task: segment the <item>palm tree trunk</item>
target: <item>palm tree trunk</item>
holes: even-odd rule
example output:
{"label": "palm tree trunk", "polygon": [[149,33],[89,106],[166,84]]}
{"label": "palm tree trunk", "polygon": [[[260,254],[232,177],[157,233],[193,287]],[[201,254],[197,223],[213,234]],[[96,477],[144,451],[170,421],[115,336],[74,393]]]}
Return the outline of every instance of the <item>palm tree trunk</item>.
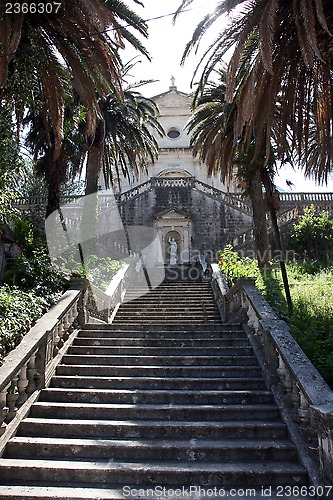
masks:
{"label": "palm tree trunk", "polygon": [[97,235],[98,217],[98,185],[102,162],[104,148],[105,130],[105,121],[101,119],[96,129],[94,140],[88,151],[86,174],[86,183],[84,203],[81,222],[81,245],[83,250],[85,261],[88,255],[95,255],[97,252],[96,239]]}
{"label": "palm tree trunk", "polygon": [[280,253],[280,266],[282,279],[284,286],[288,308],[288,311],[291,316],[293,311],[293,307],[288,278],[285,263],[285,253],[278,224],[276,209],[276,205],[273,199],[274,194],[273,189],[273,185],[268,175],[264,175],[264,182],[266,190],[266,197],[268,204],[270,214],[272,223],[274,236],[276,245]]}
{"label": "palm tree trunk", "polygon": [[253,212],[254,233],[255,247],[259,268],[264,268],[269,266],[268,257],[269,259],[269,246],[266,215],[266,204],[263,196],[260,172],[258,171],[252,177],[249,188]]}
{"label": "palm tree trunk", "polygon": [[98,191],[98,185],[100,172],[101,170],[103,153],[104,149],[105,131],[105,124],[104,120],[100,120],[96,128],[95,135],[93,142],[90,147],[88,151],[87,163],[86,172],[86,185],[85,194],[90,195]]}
{"label": "palm tree trunk", "polygon": [[48,166],[47,178],[48,192],[48,198],[46,212],[46,216],[47,218],[50,214],[59,209],[60,203],[60,189],[62,184],[65,180],[66,176],[66,165],[60,156],[55,162],[51,160]]}

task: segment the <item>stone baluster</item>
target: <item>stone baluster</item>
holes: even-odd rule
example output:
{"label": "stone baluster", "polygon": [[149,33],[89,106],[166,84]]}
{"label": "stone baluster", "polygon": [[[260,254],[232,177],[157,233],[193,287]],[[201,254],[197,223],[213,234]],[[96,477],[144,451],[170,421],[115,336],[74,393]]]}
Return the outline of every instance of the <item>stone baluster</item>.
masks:
{"label": "stone baluster", "polygon": [[7,407],[8,405],[7,421],[10,422],[15,416],[17,412],[17,407],[16,403],[18,399],[19,395],[17,386],[18,378],[19,374],[17,374],[12,380],[8,390],[7,397]]}
{"label": "stone baluster", "polygon": [[9,409],[7,405],[7,397],[8,389],[8,385],[1,391],[0,396],[0,436],[4,434],[5,431],[7,426],[5,422],[6,419],[8,414]]}
{"label": "stone baluster", "polygon": [[57,338],[60,337],[56,345],[55,343],[55,347],[56,347],[58,352],[63,347],[64,343],[64,339],[65,329],[64,325],[65,315],[58,323],[56,327],[58,334],[57,333]]}
{"label": "stone baluster", "polygon": [[280,386],[285,395],[285,402],[287,407],[292,407],[292,399],[291,395],[293,386],[292,380],[288,369],[281,355],[279,353],[279,365],[277,371],[278,375],[280,379]]}
{"label": "stone baluster", "polygon": [[62,323],[62,329],[63,333],[61,337],[61,339],[62,345],[58,347],[62,347],[63,346],[65,341],[69,338],[69,336],[71,325],[71,308],[64,316]]}
{"label": "stone baluster", "polygon": [[27,376],[27,366],[28,362],[27,362],[21,367],[17,384],[18,390],[18,398],[16,403],[18,408],[22,406],[23,403],[27,400],[27,396],[26,389],[28,385],[29,382]]}
{"label": "stone baluster", "polygon": [[298,412],[300,405],[301,392],[299,388],[295,382],[293,386],[291,394],[291,399],[293,407],[293,410],[291,415],[293,420],[297,423],[299,418]]}
{"label": "stone baluster", "polygon": [[53,358],[58,354],[59,350],[59,343],[61,338],[59,334],[59,324],[52,329],[53,336],[52,334],[52,345],[53,347],[52,352],[52,356]]}
{"label": "stone baluster", "polygon": [[28,396],[32,394],[36,389],[36,381],[38,372],[36,366],[36,361],[37,351],[31,355],[31,356],[28,362],[27,367],[27,371],[28,385],[26,389],[26,392]]}
{"label": "stone baluster", "polygon": [[48,334],[46,346],[45,365],[46,366],[51,360],[53,356],[54,342],[54,329],[52,329]]}
{"label": "stone baluster", "polygon": [[78,302],[75,302],[74,306],[73,307],[73,328],[75,329],[79,327],[79,324],[78,319],[79,313]]}
{"label": "stone baluster", "polygon": [[307,437],[308,439],[308,425],[310,418],[310,406],[308,401],[305,397],[302,391],[300,391],[300,400],[298,412],[300,428],[301,433]]}

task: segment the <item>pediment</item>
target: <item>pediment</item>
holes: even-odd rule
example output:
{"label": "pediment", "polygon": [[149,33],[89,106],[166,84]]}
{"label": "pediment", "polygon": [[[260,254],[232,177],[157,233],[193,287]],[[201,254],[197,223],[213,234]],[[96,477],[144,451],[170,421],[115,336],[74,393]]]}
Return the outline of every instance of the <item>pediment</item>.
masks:
{"label": "pediment", "polygon": [[159,107],[179,107],[190,108],[191,98],[186,94],[181,92],[175,91],[170,91],[163,94],[158,95],[153,98]]}
{"label": "pediment", "polygon": [[177,211],[173,209],[172,210],[160,212],[155,215],[155,218],[161,220],[171,220],[175,221],[179,220],[190,219],[191,217],[189,213],[181,211]]}

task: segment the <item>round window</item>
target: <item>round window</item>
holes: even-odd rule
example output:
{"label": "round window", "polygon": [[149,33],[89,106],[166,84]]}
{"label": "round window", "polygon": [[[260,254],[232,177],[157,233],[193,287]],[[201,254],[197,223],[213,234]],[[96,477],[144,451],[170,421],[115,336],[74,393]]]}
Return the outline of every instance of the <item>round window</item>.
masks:
{"label": "round window", "polygon": [[178,138],[180,136],[180,132],[176,128],[172,128],[168,131],[167,135],[169,138],[174,139]]}

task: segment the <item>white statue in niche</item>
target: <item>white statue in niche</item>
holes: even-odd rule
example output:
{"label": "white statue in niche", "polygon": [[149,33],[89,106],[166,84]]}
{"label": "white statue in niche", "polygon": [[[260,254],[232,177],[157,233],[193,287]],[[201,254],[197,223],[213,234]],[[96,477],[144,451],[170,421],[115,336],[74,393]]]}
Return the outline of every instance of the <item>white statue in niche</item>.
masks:
{"label": "white statue in niche", "polygon": [[170,265],[176,265],[177,263],[177,243],[173,237],[171,238],[169,238],[170,248],[169,250],[170,254]]}

